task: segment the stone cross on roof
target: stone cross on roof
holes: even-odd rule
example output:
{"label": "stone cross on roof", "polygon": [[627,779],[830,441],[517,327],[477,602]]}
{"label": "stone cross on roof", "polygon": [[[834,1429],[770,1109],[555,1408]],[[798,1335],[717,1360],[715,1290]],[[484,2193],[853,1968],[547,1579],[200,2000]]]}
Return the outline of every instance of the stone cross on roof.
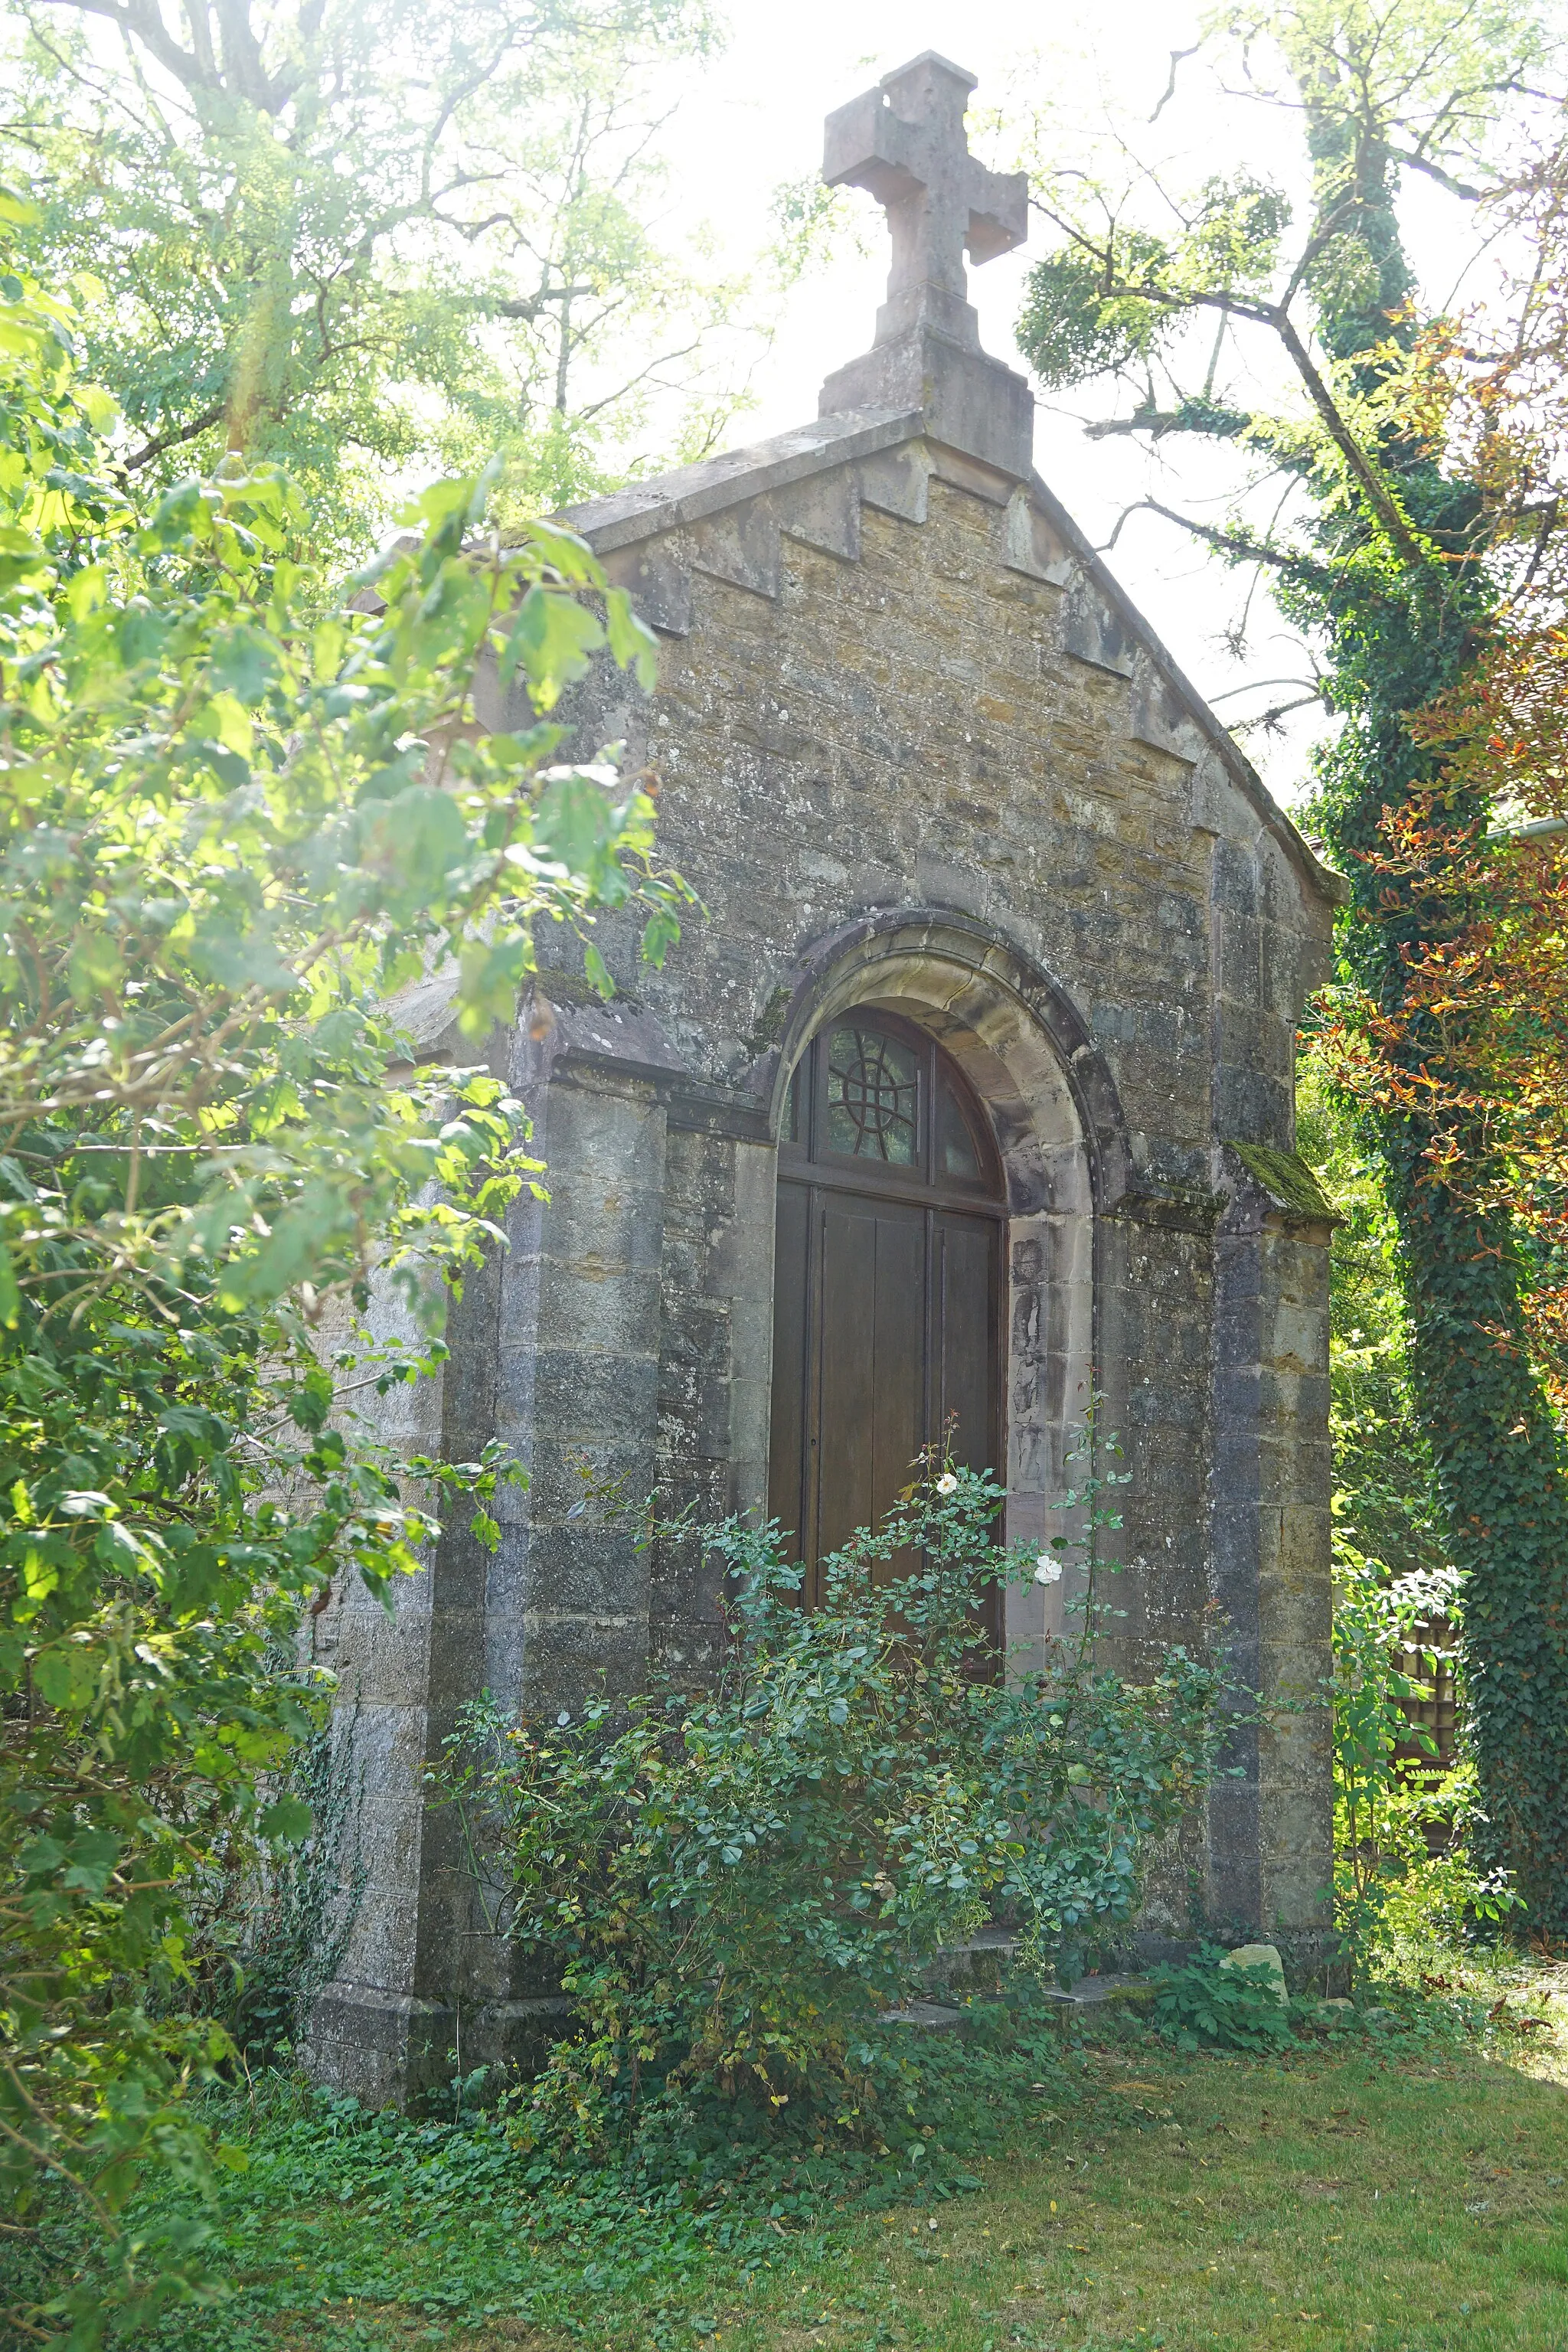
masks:
{"label": "stone cross on roof", "polygon": [[876,341],[883,344],[923,326],[971,347],[978,347],[977,317],[966,299],[965,251],[980,264],[1023,243],[1027,226],[1027,183],[1026,174],[992,173],[969,153],[963,125],[965,108],[976,77],[929,50],[826,119],[824,176],[829,185],[852,184],[866,188],[885,206],[894,248],[888,302],[879,312]]}

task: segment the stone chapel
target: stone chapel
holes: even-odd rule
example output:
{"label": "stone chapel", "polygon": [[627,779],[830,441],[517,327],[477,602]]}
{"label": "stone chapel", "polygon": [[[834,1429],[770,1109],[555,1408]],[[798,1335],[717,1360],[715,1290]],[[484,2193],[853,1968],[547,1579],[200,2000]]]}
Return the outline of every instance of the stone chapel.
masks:
{"label": "stone chapel", "polygon": [[[510,1973],[464,1867],[451,1815],[426,1810],[421,1775],[465,1699],[551,1711],[638,1685],[651,1658],[699,1674],[716,1640],[717,1579],[696,1541],[640,1547],[628,1517],[584,1501],[583,1478],[706,1522],[732,1511],[770,1512],[792,1533],[810,1580],[821,1553],[886,1507],[919,1448],[952,1420],[962,1455],[1005,1478],[1009,1538],[1047,1532],[1090,1398],[1122,1444],[1122,1663],[1221,1620],[1241,1681],[1287,1710],[1235,1735],[1235,1763],[1148,1899],[1139,1930],[1150,1952],[1214,1931],[1262,1934],[1302,1963],[1322,1951],[1331,1872],[1331,1760],[1321,1688],[1329,1665],[1328,1208],[1292,1151],[1295,1022],[1328,969],[1331,916],[1342,893],[1033,468],[1028,383],[980,346],[964,271],[1024,240],[1027,188],[970,157],[963,121],[973,77],[928,52],[827,119],[825,177],[867,188],[886,206],[894,266],[871,349],[826,378],[814,423],[581,507],[567,516],[661,638],[653,693],[606,667],[565,708],[578,757],[616,739],[658,782],[660,850],[703,901],[662,972],[637,967],[633,933],[596,932],[621,992],[604,1005],[573,970],[546,971],[492,1054],[529,1102],[551,1198],[515,1210],[509,1247],[466,1291],[443,1380],[416,1391],[402,1439],[464,1459],[497,1435],[524,1465],[493,1557],[453,1529],[387,1615],[361,1591],[322,1621],[356,1776],[360,1897],[340,1975],[316,2003],[312,2046],[321,2071],[365,2099],[405,2098],[451,2070],[534,2041],[559,2002]],[[1006,1641],[1024,1659],[1060,1622],[1061,1586],[1011,1599]],[[433,982],[408,1005],[423,1049],[468,1060]]]}

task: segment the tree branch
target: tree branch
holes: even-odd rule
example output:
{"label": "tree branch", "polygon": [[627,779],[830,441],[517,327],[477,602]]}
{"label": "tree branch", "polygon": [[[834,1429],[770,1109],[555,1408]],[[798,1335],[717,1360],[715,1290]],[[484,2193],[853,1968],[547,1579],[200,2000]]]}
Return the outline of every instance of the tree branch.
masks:
{"label": "tree branch", "polygon": [[1402,560],[1412,570],[1425,569],[1426,554],[1376,467],[1352,433],[1298,329],[1281,305],[1251,301],[1218,292],[1184,293],[1143,284],[1110,286],[1103,289],[1108,298],[1131,297],[1154,302],[1166,309],[1216,309],[1271,329],[1283,345],[1328,432]]}
{"label": "tree branch", "polygon": [[1450,194],[1468,202],[1480,202],[1485,192],[1456,179],[1440,166],[1417,152],[1406,152],[1390,148],[1388,152],[1393,162],[1426,176]]}
{"label": "tree branch", "polygon": [[198,68],[216,83],[217,77],[216,61],[212,41],[207,0],[184,0],[185,18],[191,34],[192,47]]}
{"label": "tree branch", "polygon": [[1116,436],[1131,436],[1146,432],[1154,439],[1182,427],[1184,420],[1179,411],[1163,411],[1149,408],[1141,408],[1127,417],[1093,420],[1083,427],[1084,436],[1095,440]]}
{"label": "tree branch", "polygon": [[247,0],[216,0],[225,78],[229,86],[262,110],[275,114],[288,93],[276,86],[266,72],[260,46],[250,24]]}
{"label": "tree branch", "polygon": [[700,339],[695,338],[687,345],[661,353],[610,394],[577,412],[582,421],[590,421],[643,383],[654,377],[659,368],[689,356],[698,348]]}
{"label": "tree branch", "polygon": [[533,297],[507,299],[489,305],[480,299],[476,300],[473,307],[485,310],[489,315],[533,322],[549,304],[593,293],[595,289],[590,283],[574,283],[542,290]]}
{"label": "tree branch", "polygon": [[225,412],[225,403],[220,401],[209,406],[193,420],[150,441],[123,461],[124,471],[134,472],[171,448],[189,442],[221,421]]}
{"label": "tree branch", "polygon": [[1326,568],[1303,556],[1251,540],[1244,534],[1226,531],[1176,512],[1153,499],[1147,498],[1135,501],[1121,512],[1109,540],[1095,551],[1104,554],[1113,549],[1126,521],[1138,511],[1150,511],[1194,534],[1219,551],[1247,561],[1267,563],[1301,577],[1325,582],[1331,577]]}
{"label": "tree branch", "polygon": [[1328,432],[1364,493],[1376,516],[1406,565],[1416,571],[1426,569],[1426,555],[1388,488],[1346,422],[1293,322],[1282,310],[1276,315],[1275,328]]}
{"label": "tree branch", "polygon": [[[42,0],[42,5],[68,7],[111,21],[125,37],[135,39],[191,94],[239,96],[267,113],[276,116],[299,87],[303,73],[298,68],[269,76],[250,18],[248,0],[214,0],[221,56],[215,54],[206,0],[184,0],[193,47],[187,50],[167,31],[157,0]],[[302,38],[309,40],[319,27],[321,10],[316,0],[310,0],[298,23]]]}
{"label": "tree branch", "polygon": [[1149,120],[1151,123],[1157,121],[1167,103],[1174,97],[1177,73],[1180,63],[1197,53],[1201,43],[1184,49],[1174,49],[1170,52],[1170,69],[1166,87]]}
{"label": "tree branch", "polygon": [[1321,704],[1324,698],[1321,692],[1312,692],[1270,707],[1260,712],[1226,723],[1226,732],[1232,735],[1239,735],[1258,728],[1271,729],[1285,716],[1298,709]]}
{"label": "tree branch", "polygon": [[71,7],[79,13],[95,15],[115,25],[125,35],[135,37],[189,92],[210,94],[222,90],[221,78],[204,74],[197,58],[171,37],[153,0],[44,0],[44,5]]}
{"label": "tree branch", "polygon": [[1240,685],[1206,698],[1212,708],[1226,700],[1268,687],[1290,686],[1310,688],[1310,699],[1321,695],[1321,686],[1318,680],[1296,676],[1283,676],[1250,679]]}

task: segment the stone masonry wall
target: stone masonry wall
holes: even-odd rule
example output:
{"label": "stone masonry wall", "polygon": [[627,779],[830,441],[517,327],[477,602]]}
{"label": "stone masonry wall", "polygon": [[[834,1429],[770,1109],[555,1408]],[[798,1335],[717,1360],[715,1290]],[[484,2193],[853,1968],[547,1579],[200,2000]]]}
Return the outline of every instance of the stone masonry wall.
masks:
{"label": "stone masonry wall", "polygon": [[904,903],[954,907],[995,924],[1059,978],[1083,1010],[1116,1077],[1138,1165],[1164,1181],[1207,1186],[1216,1133],[1289,1145],[1294,1013],[1322,964],[1331,913],[1195,734],[1184,760],[1137,731],[1182,740],[1100,629],[1101,661],[1069,652],[1072,616],[1065,589],[1009,567],[1007,516],[998,498],[931,476],[921,521],[861,504],[857,561],[784,535],[776,595],[692,571],[688,629],[666,641],[658,689],[647,702],[612,672],[579,698],[577,750],[619,734],[660,782],[660,850],[694,880],[706,907],[662,974],[637,974],[628,939],[606,929],[626,985],[657,1013],[679,1055],[704,1080],[744,1086],[759,1056],[769,1000],[805,943],[859,909]]}
{"label": "stone masonry wall", "polygon": [[[902,451],[895,498],[861,468],[858,533],[847,553],[781,531],[777,568],[751,587],[714,572],[746,538],[742,520],[719,554],[699,538],[669,541],[690,569],[684,629],[666,637],[658,690],[645,705],[617,678],[598,680],[581,703],[579,750],[618,735],[659,782],[661,851],[695,884],[706,908],[661,974],[638,973],[625,937],[614,940],[618,974],[699,1082],[765,1101],[770,1013],[814,940],[868,909],[903,903],[961,908],[1039,960],[1080,1009],[1120,1095],[1132,1177],[1127,1199],[1100,1225],[1096,1252],[1096,1380],[1125,1450],[1123,1627],[1114,1645],[1129,1668],[1239,1598],[1215,1547],[1228,1507],[1215,1464],[1271,1442],[1244,1415],[1224,1351],[1242,1342],[1216,1292],[1215,1221],[1226,1194],[1224,1144],[1232,1138],[1290,1148],[1295,1018],[1324,964],[1332,908],[1210,747],[1175,719],[1111,614],[1086,611],[1085,590],[1037,504],[1028,544],[1045,578],[1016,569],[1017,510],[1012,485],[929,446]],[[722,1312],[699,1309],[689,1254],[665,1284],[683,1336],[665,1342],[663,1453],[679,1492],[720,1491],[717,1459],[692,1436],[700,1362],[716,1397],[727,1350]],[[1317,1616],[1276,1614],[1270,1673],[1312,1680],[1321,1665],[1327,1555],[1315,1529],[1305,1540]],[[1321,1757],[1298,1738],[1283,1777],[1321,1815]],[[1215,1917],[1237,1910],[1237,1885],[1204,1864]],[[1256,1872],[1259,1819],[1244,1829]],[[1323,1286],[1319,1247],[1307,1283]]]}

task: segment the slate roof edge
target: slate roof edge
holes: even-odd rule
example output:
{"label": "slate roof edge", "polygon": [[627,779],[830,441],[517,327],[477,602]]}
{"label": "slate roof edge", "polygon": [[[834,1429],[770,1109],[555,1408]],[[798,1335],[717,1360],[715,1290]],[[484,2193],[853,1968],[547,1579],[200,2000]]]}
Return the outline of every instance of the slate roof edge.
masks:
{"label": "slate roof edge", "polygon": [[[565,509],[555,518],[584,538],[601,556],[695,522],[741,501],[913,439],[932,438],[922,409],[833,413],[764,441],[717,455],[642,484]],[[1077,562],[1121,616],[1154,667],[1213,744],[1232,780],[1313,890],[1335,907],[1347,904],[1351,889],[1344,878],[1321,861],[1048,485],[1033,470],[1026,484],[1070,548]]]}
{"label": "slate roof edge", "polygon": [[1352,893],[1348,881],[1317,856],[1156,633],[1044,479],[1033,471],[1028,485],[1095,584],[1121,614],[1160,673],[1213,742],[1228,772],[1268,828],[1276,835],[1313,888],[1336,908],[1348,903]]}
{"label": "slate roof edge", "polygon": [[700,520],[735,503],[919,436],[924,430],[923,412],[917,410],[847,412],[820,418],[770,439],[721,454],[603,498],[565,509],[554,520],[564,522],[602,554]]}

